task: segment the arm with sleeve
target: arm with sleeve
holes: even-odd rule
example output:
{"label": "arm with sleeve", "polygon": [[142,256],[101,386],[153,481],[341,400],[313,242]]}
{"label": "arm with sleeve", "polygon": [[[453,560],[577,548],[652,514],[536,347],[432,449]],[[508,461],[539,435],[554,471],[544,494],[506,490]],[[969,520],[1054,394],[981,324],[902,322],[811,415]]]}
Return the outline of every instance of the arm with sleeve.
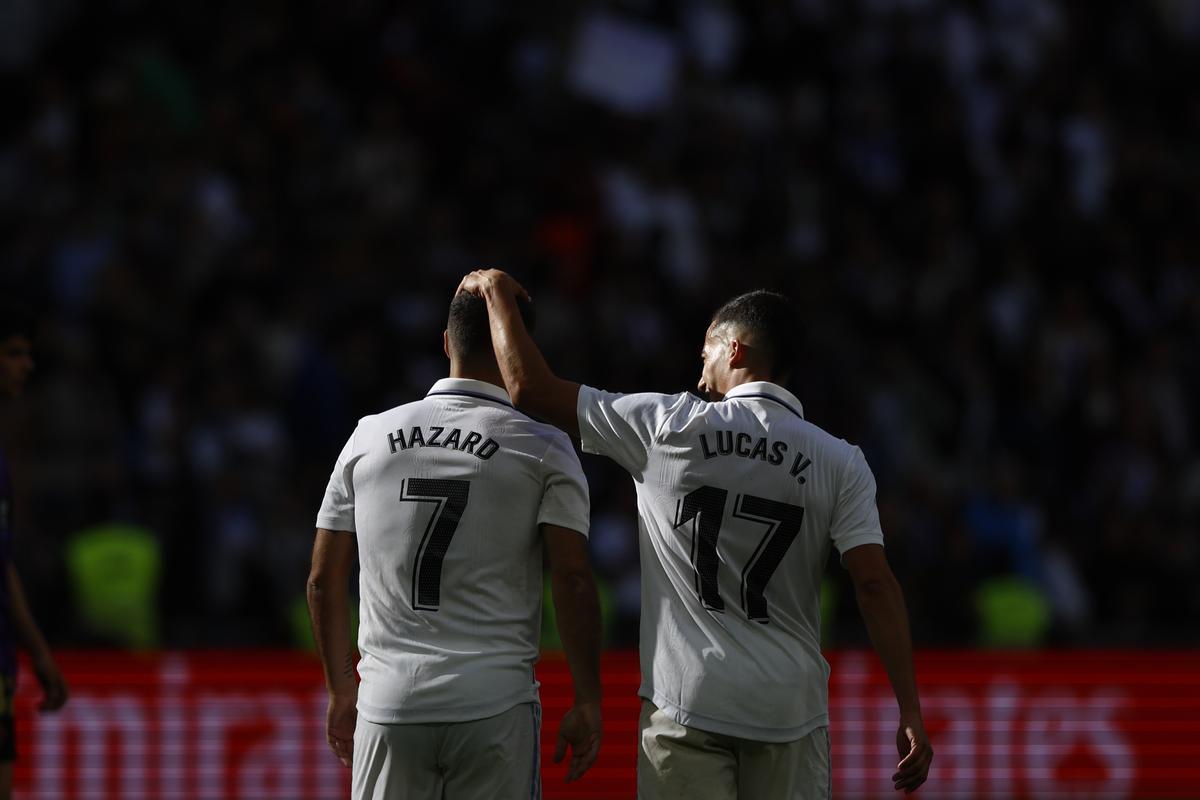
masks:
{"label": "arm with sleeve", "polygon": [[621,394],[608,392],[581,385],[578,402],[578,420],[582,449],[586,452],[610,457],[634,477],[640,477],[646,466],[649,452],[665,421],[686,403],[690,396],[686,393],[674,395],[650,393]]}
{"label": "arm with sleeve", "polygon": [[335,463],[317,518],[317,527],[333,531],[355,532],[355,501],[352,472],[355,461],[354,447],[357,428],[344,446]]}
{"label": "arm with sleeve", "polygon": [[584,536],[588,537],[590,518],[590,502],[587,483],[577,456],[566,434],[556,433],[541,461],[544,470],[543,485],[543,494],[538,514],[537,524],[551,524],[577,531]]}
{"label": "arm with sleeve", "polygon": [[563,720],[555,760],[561,759],[568,741],[573,751],[571,773],[577,777],[594,762],[600,741],[600,672],[601,618],[597,591],[587,552],[590,504],[586,483],[579,461],[567,437],[557,433],[542,461],[545,471],[543,496],[538,521],[544,536],[550,564],[552,591],[559,633],[567,658],[575,690],[575,705]]}
{"label": "arm with sleeve", "polygon": [[864,544],[884,544],[876,501],[876,482],[860,448],[853,446],[849,458],[843,467],[841,484],[838,490],[830,527],[830,536],[834,545],[843,559],[849,550]]}
{"label": "arm with sleeve", "polygon": [[352,435],[336,461],[318,515],[311,570],[306,587],[306,593],[315,644],[325,677],[329,698],[326,716],[326,738],[335,754],[345,765],[350,766],[356,715],[357,684],[355,676],[350,627],[350,602],[348,592],[348,580],[356,547],[352,472],[354,435]]}
{"label": "arm with sleeve", "polygon": [[893,779],[897,781],[895,788],[914,788],[924,781],[933,754],[923,724],[913,662],[911,634],[902,590],[886,560],[875,498],[875,482],[860,450],[855,447],[847,464],[831,530],[831,536],[842,555],[842,561],[852,577],[859,609],[874,647],[889,677],[901,714],[897,741],[901,756],[907,753]]}

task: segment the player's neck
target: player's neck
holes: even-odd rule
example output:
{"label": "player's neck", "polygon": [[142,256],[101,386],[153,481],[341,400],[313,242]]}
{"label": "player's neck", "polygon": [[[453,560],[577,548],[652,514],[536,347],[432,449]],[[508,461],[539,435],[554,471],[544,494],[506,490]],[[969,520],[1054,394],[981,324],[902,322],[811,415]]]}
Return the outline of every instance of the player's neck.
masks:
{"label": "player's neck", "polygon": [[501,372],[494,361],[490,364],[469,363],[452,360],[450,368],[450,377],[455,378],[475,380],[492,384],[504,389],[505,385]]}
{"label": "player's neck", "polygon": [[764,371],[751,369],[740,369],[730,372],[730,380],[725,389],[725,394],[737,387],[747,383],[756,382],[774,382],[769,374]]}

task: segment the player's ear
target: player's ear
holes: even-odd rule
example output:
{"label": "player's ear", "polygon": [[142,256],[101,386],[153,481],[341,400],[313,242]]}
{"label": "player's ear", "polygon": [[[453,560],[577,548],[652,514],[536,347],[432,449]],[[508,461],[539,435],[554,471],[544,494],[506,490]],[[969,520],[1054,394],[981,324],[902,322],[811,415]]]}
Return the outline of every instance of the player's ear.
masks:
{"label": "player's ear", "polygon": [[449,359],[451,358],[449,346],[449,337],[448,330],[443,330],[443,350],[447,358]]}
{"label": "player's ear", "polygon": [[742,343],[736,337],[731,337],[728,342],[728,350],[729,352],[728,361],[730,369],[736,369],[744,366],[744,362],[746,357],[746,349]]}

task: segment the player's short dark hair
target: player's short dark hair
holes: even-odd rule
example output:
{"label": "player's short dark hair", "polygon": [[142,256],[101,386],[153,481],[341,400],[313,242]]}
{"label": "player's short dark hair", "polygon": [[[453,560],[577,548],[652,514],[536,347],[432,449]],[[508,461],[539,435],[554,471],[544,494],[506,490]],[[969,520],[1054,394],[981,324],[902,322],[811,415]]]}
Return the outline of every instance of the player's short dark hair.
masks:
{"label": "player's short dark hair", "polygon": [[[451,351],[457,358],[470,359],[481,357],[493,357],[493,352],[488,311],[486,301],[477,295],[462,291],[454,297],[450,305],[447,326]],[[517,305],[527,330],[533,332],[535,325],[535,318],[531,304],[523,298],[517,297]]]}
{"label": "player's short dark hair", "polygon": [[738,328],[759,347],[763,349],[773,378],[782,379],[791,373],[798,356],[796,321],[797,311],[792,301],[783,294],[766,290],[755,290],[733,298],[720,307],[713,316],[712,324],[716,326],[729,324]]}
{"label": "player's short dark hair", "polygon": [[0,342],[14,336],[24,336],[31,339],[33,338],[36,322],[34,315],[28,308],[8,301],[0,301]]}

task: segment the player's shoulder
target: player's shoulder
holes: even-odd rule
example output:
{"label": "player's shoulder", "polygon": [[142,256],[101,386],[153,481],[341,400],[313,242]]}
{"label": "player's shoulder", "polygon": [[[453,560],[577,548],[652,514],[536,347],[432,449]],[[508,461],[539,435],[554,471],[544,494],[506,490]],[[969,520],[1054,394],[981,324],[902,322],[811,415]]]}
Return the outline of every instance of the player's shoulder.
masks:
{"label": "player's shoulder", "polygon": [[594,386],[581,385],[580,390],[581,402],[602,402],[615,403],[625,406],[648,406],[668,408],[672,408],[692,402],[705,403],[698,396],[686,391],[677,393],[645,392],[633,392],[629,393],[608,391]]}
{"label": "player's shoulder", "polygon": [[508,432],[515,437],[528,439],[533,447],[540,447],[544,450],[556,449],[573,451],[573,445],[569,436],[565,432],[551,424],[513,409],[511,413],[505,421]]}
{"label": "player's shoulder", "polygon": [[710,402],[691,392],[684,391],[672,394],[658,393],[644,393],[646,401],[672,411],[698,409],[708,406]]}
{"label": "player's shoulder", "polygon": [[425,398],[419,398],[370,414],[360,417],[355,426],[352,438],[360,442],[364,441],[372,435],[381,431],[393,431],[411,426],[418,423],[425,405]]}
{"label": "player's shoulder", "polygon": [[803,433],[804,444],[810,457],[820,458],[829,464],[844,471],[850,469],[868,469],[865,458],[859,446],[826,430],[818,425],[808,420],[796,420]]}
{"label": "player's shoulder", "polygon": [[393,424],[397,420],[401,420],[426,413],[436,405],[436,399],[426,396],[422,396],[403,403],[398,404],[369,415],[361,417],[358,423],[360,427],[364,427]]}
{"label": "player's shoulder", "polygon": [[355,432],[374,429],[387,422],[399,415],[405,407],[413,404],[407,403],[405,404],[371,414],[365,415],[359,418],[355,426]]}
{"label": "player's shoulder", "polygon": [[815,446],[832,453],[837,453],[849,457],[858,447],[847,440],[830,432],[808,419],[798,419],[794,421],[798,427],[811,442]]}

